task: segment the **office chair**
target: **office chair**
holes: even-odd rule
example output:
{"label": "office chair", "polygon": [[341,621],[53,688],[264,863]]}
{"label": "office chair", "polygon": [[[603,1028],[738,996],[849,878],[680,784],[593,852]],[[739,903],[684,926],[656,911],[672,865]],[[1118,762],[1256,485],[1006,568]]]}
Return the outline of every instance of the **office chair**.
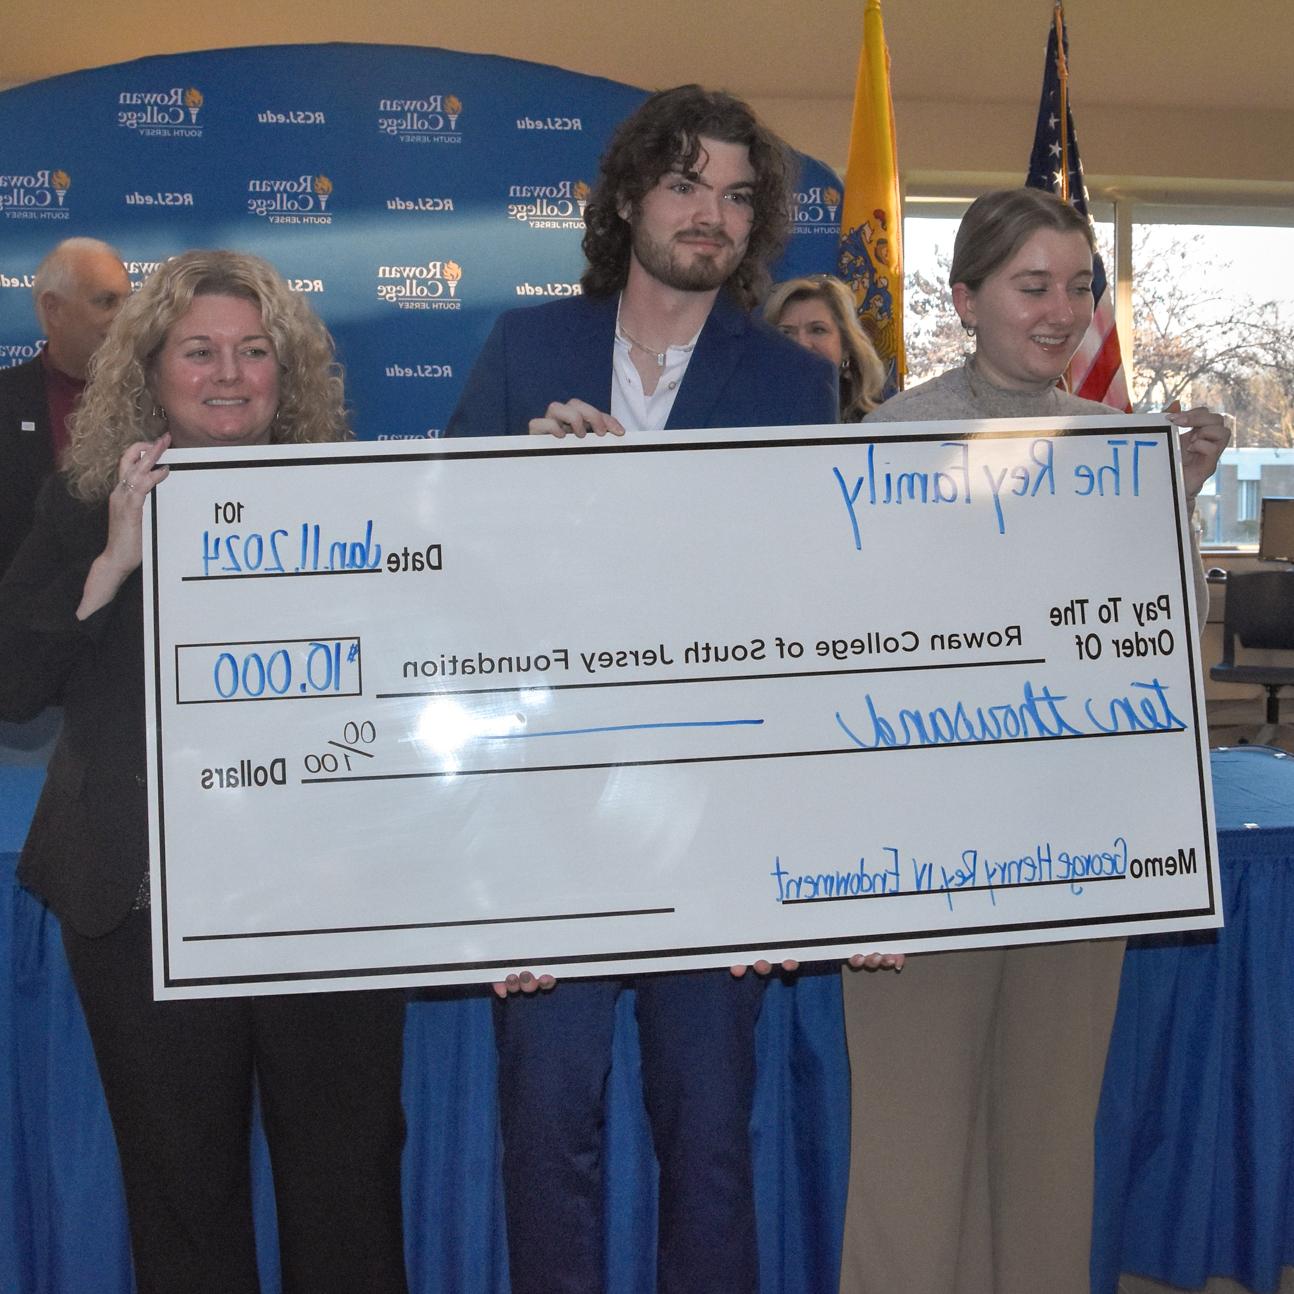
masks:
{"label": "office chair", "polygon": [[1294,665],[1238,664],[1234,661],[1237,638],[1246,650],[1282,650],[1294,652],[1294,568],[1276,571],[1232,572],[1226,581],[1222,660],[1209,671],[1214,681],[1261,685],[1266,691],[1265,725],[1255,740],[1261,744],[1271,742],[1279,725],[1279,689],[1294,684]]}

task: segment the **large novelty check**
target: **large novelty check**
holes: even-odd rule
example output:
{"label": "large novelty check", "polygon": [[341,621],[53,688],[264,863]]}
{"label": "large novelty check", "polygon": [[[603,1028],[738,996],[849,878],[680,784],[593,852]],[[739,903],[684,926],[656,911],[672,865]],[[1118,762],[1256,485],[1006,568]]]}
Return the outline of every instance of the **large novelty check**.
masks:
{"label": "large novelty check", "polygon": [[156,992],[164,997],[484,981],[523,967],[569,975],[1005,943],[1203,927],[1221,923],[1187,525],[1171,426],[1158,419],[1116,417],[1034,424],[1022,421],[673,434],[594,444],[536,438],[168,453],[172,474],[153,494],[145,564]]}

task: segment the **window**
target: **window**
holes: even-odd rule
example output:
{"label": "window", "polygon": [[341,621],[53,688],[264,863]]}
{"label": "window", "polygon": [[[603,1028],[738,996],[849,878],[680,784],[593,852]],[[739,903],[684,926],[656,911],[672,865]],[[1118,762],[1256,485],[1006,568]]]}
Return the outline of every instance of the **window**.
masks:
{"label": "window", "polygon": [[1259,481],[1254,479],[1237,481],[1236,518],[1238,522],[1254,522],[1258,519],[1259,505]]}
{"label": "window", "polygon": [[[1207,404],[1235,417],[1235,437],[1196,507],[1207,544],[1248,547],[1257,543],[1261,497],[1294,493],[1294,228],[1244,223],[1246,213],[1220,212],[1207,222],[1208,211],[1193,210],[1188,219],[1172,218],[1173,212],[1132,208],[1133,387],[1139,409],[1161,408],[1175,398],[1186,408]],[[1238,223],[1221,223],[1222,214],[1230,214]]]}

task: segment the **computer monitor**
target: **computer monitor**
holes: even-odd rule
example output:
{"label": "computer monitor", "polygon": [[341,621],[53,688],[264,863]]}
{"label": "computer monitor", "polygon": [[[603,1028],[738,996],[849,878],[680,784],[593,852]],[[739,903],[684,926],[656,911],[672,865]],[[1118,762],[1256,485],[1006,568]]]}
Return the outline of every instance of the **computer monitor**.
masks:
{"label": "computer monitor", "polygon": [[1259,546],[1258,556],[1260,560],[1289,562],[1294,563],[1294,497],[1264,497],[1261,506]]}

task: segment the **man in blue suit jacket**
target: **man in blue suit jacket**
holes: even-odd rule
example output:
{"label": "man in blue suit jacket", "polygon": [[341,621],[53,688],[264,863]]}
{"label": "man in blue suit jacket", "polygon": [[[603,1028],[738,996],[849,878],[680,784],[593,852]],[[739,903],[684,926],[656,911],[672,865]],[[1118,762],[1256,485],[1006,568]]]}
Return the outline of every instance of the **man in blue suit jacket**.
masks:
{"label": "man in blue suit jacket", "polygon": [[[610,410],[613,375],[613,352],[621,297],[587,295],[510,311],[500,315],[479,356],[445,434],[450,436],[523,435],[559,392],[596,410]],[[686,429],[826,424],[836,422],[836,378],[830,368],[747,313],[730,295],[721,292],[714,300],[664,428]],[[570,426],[577,436],[585,430]]]}
{"label": "man in blue suit jacket", "polygon": [[[601,162],[598,184],[586,208],[584,296],[503,314],[487,341],[448,427],[448,435],[622,435],[665,429],[834,423],[837,416],[837,375],[829,364],[750,318],[789,226],[790,186],[784,146],[737,99],[687,86],[653,95],[617,132]],[[646,1105],[661,1174],[657,1290],[664,1294],[756,1294],[759,1277],[749,1130],[755,1077],[754,1036],[762,985],[757,977],[719,970],[561,982],[527,973],[496,987],[505,1192],[513,1294],[593,1294],[604,1287],[601,1151],[603,1093],[610,1066],[615,1000],[626,985],[635,987]],[[519,988],[527,1000],[505,1000]]]}

